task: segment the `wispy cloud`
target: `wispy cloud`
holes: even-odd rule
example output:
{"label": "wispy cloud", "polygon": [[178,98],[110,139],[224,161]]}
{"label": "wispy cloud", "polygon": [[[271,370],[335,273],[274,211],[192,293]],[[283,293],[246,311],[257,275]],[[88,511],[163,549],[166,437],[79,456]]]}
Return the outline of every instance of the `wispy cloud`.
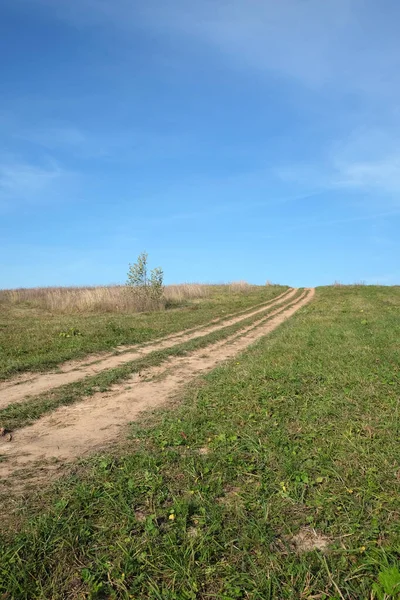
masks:
{"label": "wispy cloud", "polygon": [[[275,224],[275,233],[267,234],[261,236],[265,239],[277,240],[282,238],[282,235],[289,235],[298,232],[314,230],[330,230],[341,231],[344,226],[356,224],[369,223],[375,224],[385,222],[391,220],[400,218],[400,210],[395,210],[356,216],[352,217],[346,217],[339,219],[321,219],[317,217],[305,217],[302,219],[298,219],[296,223],[288,226],[284,225],[282,226],[278,223]],[[390,240],[385,239],[386,242],[392,244]],[[254,235],[254,232],[249,232],[249,235]],[[375,239],[371,240],[375,242]]]}
{"label": "wispy cloud", "polygon": [[3,193],[15,196],[19,196],[28,193],[41,191],[61,175],[61,170],[57,167],[46,168],[36,167],[28,164],[20,163],[6,164],[0,165],[0,188]]}
{"label": "wispy cloud", "polygon": [[331,160],[334,173],[334,183],[340,187],[357,188],[392,194],[400,192],[400,153],[398,149],[398,139],[400,132],[400,123],[394,118],[387,128],[365,127],[358,131],[353,132],[347,139],[333,145],[329,156]]}
{"label": "wispy cloud", "polygon": [[[148,0],[145,4],[125,0],[29,0],[30,4],[45,7],[46,11],[79,27],[116,27],[129,33],[126,39],[133,38],[132,30],[144,27],[160,36],[170,37],[172,33],[186,45],[200,45],[231,69],[253,71],[267,78],[274,77],[311,90],[313,100],[329,121],[348,119],[350,130],[354,127],[353,120],[364,123],[364,130],[346,137],[342,129],[336,134],[322,132],[317,153],[308,163],[294,160],[287,164],[280,164],[278,159],[265,174],[265,182],[277,175],[279,180],[301,184],[300,194],[335,188],[375,190],[391,194],[400,190],[400,153],[396,150],[400,129],[400,116],[395,99],[400,94],[400,82],[397,76],[397,68],[400,57],[397,26],[400,16],[400,5],[391,2],[386,12],[378,10],[375,0],[305,0],[257,0],[253,2],[242,0],[204,0],[200,2]],[[181,136],[151,134],[135,131],[92,135],[76,126],[54,124],[19,133],[20,137],[51,150],[67,148],[72,156],[115,159],[122,161],[186,154],[196,143]],[[353,103],[361,108],[362,118],[347,106]],[[331,110],[330,101],[344,102],[340,106]],[[19,4],[26,4],[28,0],[15,0]],[[124,48],[129,52],[129,42]]]}
{"label": "wispy cloud", "polygon": [[[394,203],[393,195],[400,192],[400,154],[395,154],[372,161],[354,160],[345,162],[341,160],[328,161],[305,164],[298,163],[277,167],[274,171],[279,178],[284,182],[299,186],[305,192],[341,189],[349,191],[356,191],[375,192],[379,194],[385,194],[385,197],[377,196],[377,203]],[[399,199],[396,204],[400,204]]]}
{"label": "wispy cloud", "polygon": [[[355,130],[346,137],[341,139],[330,139],[324,140],[324,145],[319,156],[310,161],[297,161],[273,167],[273,172],[281,181],[299,185],[303,190],[327,190],[344,189],[350,191],[377,192],[377,203],[386,203],[385,197],[392,205],[396,200],[396,196],[400,190],[400,154],[397,141],[400,133],[400,124],[393,122],[391,128],[382,129],[364,127],[361,131]],[[397,198],[397,206],[400,202]]]}
{"label": "wispy cloud", "polygon": [[111,156],[121,143],[120,139],[116,143],[116,135],[112,136],[106,136],[98,132],[95,134],[83,130],[78,126],[71,124],[67,125],[60,123],[47,123],[45,119],[38,128],[28,128],[18,124],[18,118],[14,116],[15,124],[12,138],[17,142],[22,142],[36,148],[42,153],[50,152],[55,155],[62,153],[67,155],[72,158],[94,159],[101,158],[106,158]]}
{"label": "wispy cloud", "polygon": [[29,204],[46,203],[49,198],[56,199],[60,192],[65,190],[65,184],[69,181],[71,174],[56,163],[50,163],[44,166],[35,165],[25,162],[13,160],[8,160],[0,163],[0,207],[4,210],[14,209],[23,204]]}
{"label": "wispy cloud", "polygon": [[[338,81],[346,83],[347,88],[378,94],[399,85],[396,74],[400,51],[397,41],[397,24],[400,17],[400,6],[391,2],[385,11],[378,10],[375,0],[367,0],[361,4],[359,0],[279,0],[268,0],[249,2],[245,0],[204,0],[200,2],[149,0],[145,3],[133,3],[128,0],[59,0],[56,4],[50,0],[33,0],[36,4],[45,6],[55,14],[79,26],[108,23],[121,29],[132,29],[145,23],[147,27],[169,35],[171,30],[187,39],[211,46],[216,53],[229,59],[235,67],[248,67],[293,78],[312,86],[335,85]],[[23,4],[28,0],[16,0]]]}
{"label": "wispy cloud", "polygon": [[44,119],[37,128],[28,128],[19,122],[17,115],[13,115],[13,126],[12,133],[8,133],[9,138],[17,142],[27,144],[37,149],[40,154],[46,157],[48,152],[55,156],[62,152],[72,158],[87,159],[102,159],[121,162],[150,159],[156,160],[176,157],[194,150],[199,141],[185,133],[177,133],[157,132],[143,129],[139,124],[129,125],[123,130],[98,127],[94,130],[84,129],[75,124],[49,123]]}
{"label": "wispy cloud", "polygon": [[338,177],[335,184],[341,187],[364,189],[392,193],[400,192],[400,154],[386,157],[374,162],[355,162],[346,164],[342,164],[338,171]]}
{"label": "wispy cloud", "polygon": [[24,129],[14,134],[14,137],[18,139],[34,143],[49,149],[69,147],[67,148],[81,147],[86,143],[87,139],[86,135],[78,128],[74,126],[49,125],[36,129]]}

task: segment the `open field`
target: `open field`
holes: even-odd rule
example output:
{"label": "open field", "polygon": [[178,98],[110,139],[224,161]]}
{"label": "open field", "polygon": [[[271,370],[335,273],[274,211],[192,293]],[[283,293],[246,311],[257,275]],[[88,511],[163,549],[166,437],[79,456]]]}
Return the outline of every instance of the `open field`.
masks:
{"label": "open field", "polygon": [[[137,313],[134,294],[129,295],[124,287],[94,288],[45,288],[34,290],[0,290],[0,380],[28,371],[38,371],[55,368],[62,362],[83,357],[91,353],[109,351],[121,345],[137,344],[203,324],[231,313],[252,307],[258,303],[266,302],[286,290],[286,286],[253,286],[240,283],[221,286],[195,285],[167,286],[166,291],[167,306],[165,310],[155,312]],[[125,301],[128,296],[129,301],[122,305],[119,311],[109,312],[114,303]]]}
{"label": "open field", "polygon": [[[13,432],[13,440],[0,442],[4,521],[0,543],[0,592],[7,598],[125,598],[161,600],[230,599],[398,599],[400,595],[400,453],[398,447],[400,424],[400,288],[358,287],[319,288],[316,292],[295,289],[291,295],[283,288],[271,290],[268,298],[251,289],[249,302],[237,299],[237,316],[223,319],[222,306],[204,309],[205,319],[184,326],[198,328],[186,337],[175,336],[167,345],[62,386],[3,406],[0,417]],[[48,489],[27,493],[26,483],[34,490],[54,475],[60,478]],[[169,408],[140,414],[144,407],[155,408],[169,402]],[[86,459],[68,468],[67,462],[87,454]],[[204,326],[211,319],[218,319],[208,332]],[[166,336],[179,331],[179,327],[162,332]],[[26,495],[19,501],[15,493]]]}

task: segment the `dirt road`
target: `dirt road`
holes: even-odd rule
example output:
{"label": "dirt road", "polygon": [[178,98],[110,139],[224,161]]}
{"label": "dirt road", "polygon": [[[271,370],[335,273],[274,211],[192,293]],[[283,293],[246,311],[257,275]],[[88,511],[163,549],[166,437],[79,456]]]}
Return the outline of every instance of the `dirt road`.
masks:
{"label": "dirt road", "polygon": [[212,322],[200,327],[190,329],[161,339],[151,343],[123,348],[119,354],[111,353],[100,356],[91,356],[79,361],[73,361],[61,366],[58,373],[46,373],[37,375],[31,374],[18,379],[0,383],[0,410],[11,404],[23,402],[29,396],[37,395],[63,385],[81,380],[88,376],[120,366],[136,359],[141,358],[155,351],[162,350],[199,337],[203,337],[209,334],[242,321],[255,315],[264,313],[274,306],[282,304],[295,296],[298,290],[290,289],[272,300],[260,306],[255,310],[246,311],[237,315],[228,315],[225,319]]}
{"label": "dirt road", "polygon": [[[37,463],[57,459],[63,464],[92,452],[116,440],[122,430],[144,410],[155,408],[165,403],[179,392],[191,379],[200,374],[211,370],[224,361],[232,357],[275,329],[311,300],[314,294],[314,289],[308,289],[294,299],[297,290],[291,290],[279,299],[272,302],[269,306],[277,305],[277,309],[263,316],[258,320],[221,341],[215,343],[182,357],[173,357],[158,367],[149,369],[141,376],[136,375],[105,393],[99,393],[73,405],[62,407],[36,421],[33,425],[14,432],[12,442],[0,441],[0,453],[5,459],[0,464],[0,479],[7,489],[7,479],[21,469],[32,467]],[[247,313],[246,317],[266,310],[263,308],[253,313]],[[30,479],[35,477],[33,468]],[[171,338],[162,343],[170,343]],[[124,355],[111,358],[123,358]],[[200,333],[205,336],[203,328]],[[227,327],[228,319],[223,326]],[[179,341],[186,337],[180,336]]]}

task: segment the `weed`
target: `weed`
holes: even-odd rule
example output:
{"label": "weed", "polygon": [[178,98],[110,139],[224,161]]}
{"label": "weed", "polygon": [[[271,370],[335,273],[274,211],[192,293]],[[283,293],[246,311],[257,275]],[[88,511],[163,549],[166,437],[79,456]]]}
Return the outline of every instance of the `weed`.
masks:
{"label": "weed", "polygon": [[396,567],[389,567],[379,572],[378,577],[378,583],[374,583],[373,590],[376,594],[377,600],[388,600],[392,598],[400,598],[400,570]]}
{"label": "weed", "polygon": [[59,337],[70,338],[76,336],[82,336],[82,334],[79,330],[79,329],[72,327],[67,331],[63,331],[59,333]]}

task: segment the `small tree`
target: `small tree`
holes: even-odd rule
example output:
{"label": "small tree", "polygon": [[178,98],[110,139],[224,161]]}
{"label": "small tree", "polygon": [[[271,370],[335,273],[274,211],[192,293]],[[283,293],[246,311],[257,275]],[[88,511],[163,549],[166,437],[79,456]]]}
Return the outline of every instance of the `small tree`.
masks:
{"label": "small tree", "polygon": [[150,304],[157,304],[158,307],[162,299],[164,291],[164,287],[163,283],[164,275],[163,271],[160,267],[154,268],[148,277],[148,256],[147,252],[142,252],[139,256],[136,263],[129,265],[126,285],[134,290],[138,297],[142,308],[148,308]]}
{"label": "small tree", "polygon": [[163,283],[164,275],[163,271],[161,267],[156,267],[151,271],[150,282],[150,291],[152,299],[158,302],[162,299],[164,291],[164,287]]}
{"label": "small tree", "polygon": [[131,287],[138,288],[146,288],[148,284],[147,266],[148,260],[148,256],[147,252],[142,252],[138,257],[137,262],[133,264],[129,264],[129,268],[127,276],[127,285]]}

